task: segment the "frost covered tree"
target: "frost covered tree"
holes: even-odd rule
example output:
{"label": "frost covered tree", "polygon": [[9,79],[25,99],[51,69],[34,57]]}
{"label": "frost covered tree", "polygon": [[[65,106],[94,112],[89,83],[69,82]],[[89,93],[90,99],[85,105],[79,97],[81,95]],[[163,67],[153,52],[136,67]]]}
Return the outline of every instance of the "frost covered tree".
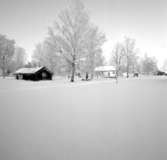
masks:
{"label": "frost covered tree", "polygon": [[[49,28],[49,31],[48,44],[55,47],[56,51],[57,52],[66,60],[67,64],[70,64],[71,72],[71,82],[74,82],[75,73],[76,71],[76,67],[81,60],[84,59],[88,60],[88,56],[93,58],[89,58],[93,60],[95,55],[95,52],[98,50],[101,43],[101,35],[99,35],[97,28],[92,27],[89,16],[83,4],[79,1],[74,0],[73,3],[68,6],[65,10],[61,11],[56,22],[55,22],[53,27]],[[100,41],[98,43],[98,41],[100,37]]]}
{"label": "frost covered tree", "polygon": [[100,66],[106,65],[105,64],[105,59],[103,55],[102,54],[102,50],[100,50],[95,52],[91,54],[90,54],[85,58],[80,60],[79,67],[78,67],[82,74],[85,74],[85,77],[88,73],[90,79],[93,79],[94,77],[94,71],[95,67]]}
{"label": "frost covered tree", "polygon": [[12,72],[18,69],[19,68],[23,67],[25,65],[27,56],[25,49],[22,48],[17,46],[17,48],[16,46],[14,52],[10,65],[10,71]]}
{"label": "frost covered tree", "polygon": [[14,40],[11,40],[6,37],[7,36],[1,35],[0,36],[0,69],[2,70],[2,74],[4,78],[5,77],[9,69],[9,66],[11,62],[14,52],[15,48],[14,44],[15,46],[15,44]]}
{"label": "frost covered tree", "polygon": [[124,49],[122,44],[121,43],[117,43],[114,47],[113,52],[112,50],[111,63],[112,64],[116,67],[116,75],[118,78],[119,73],[121,69],[122,62],[124,54]]}
{"label": "frost covered tree", "polygon": [[44,41],[45,42],[37,44],[32,57],[32,61],[39,66],[45,66],[49,68],[53,73],[57,73],[58,67],[58,62],[60,65],[60,59],[57,53],[54,48],[53,48]]}
{"label": "frost covered tree", "polygon": [[105,61],[104,63],[104,58],[102,54],[102,50],[101,48],[103,44],[105,41],[105,36],[104,34],[99,32],[98,28],[96,26],[92,27],[94,26],[90,27],[90,30],[89,37],[87,37],[87,45],[86,47],[87,51],[87,55],[85,61],[85,65],[84,70],[88,73],[90,73],[91,77],[92,80],[94,76],[94,70],[96,66],[104,65]]}
{"label": "frost covered tree", "polygon": [[165,59],[162,66],[162,71],[167,72],[167,59]]}
{"label": "frost covered tree", "polygon": [[156,57],[149,57],[146,53],[145,55],[141,61],[140,63],[141,67],[141,69],[142,73],[147,74],[152,74],[156,72],[158,70],[157,61],[155,58]]}
{"label": "frost covered tree", "polygon": [[137,62],[137,49],[135,47],[135,40],[127,37],[126,36],[123,43],[123,47],[124,63],[126,69],[127,77],[127,78],[129,77],[130,69],[134,70],[135,66],[135,65]]}

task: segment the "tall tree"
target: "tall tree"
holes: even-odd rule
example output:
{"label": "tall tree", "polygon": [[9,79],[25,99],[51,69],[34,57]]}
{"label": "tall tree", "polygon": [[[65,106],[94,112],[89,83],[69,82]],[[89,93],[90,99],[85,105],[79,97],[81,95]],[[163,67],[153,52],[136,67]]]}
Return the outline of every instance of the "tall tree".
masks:
{"label": "tall tree", "polygon": [[126,69],[127,77],[128,79],[130,70],[132,68],[133,71],[134,67],[134,66],[137,61],[137,51],[135,47],[135,40],[127,37],[125,37],[123,44],[123,45],[124,61]]}
{"label": "tall tree", "polygon": [[9,40],[11,39],[6,38],[6,36],[2,35],[0,35],[0,69],[2,70],[2,74],[4,78],[5,77],[8,71],[10,63],[12,59],[14,52],[14,44],[15,44],[14,40]]}
{"label": "tall tree", "polygon": [[86,52],[88,53],[86,55],[84,59],[85,60],[81,59],[81,64],[80,64],[82,72],[87,73],[89,73],[91,75],[91,79],[93,79],[94,75],[94,70],[96,66],[104,65],[104,56],[102,55],[102,51],[101,47],[105,41],[105,36],[104,34],[99,32],[98,28],[95,26],[90,26],[89,30],[89,34],[87,38]]}
{"label": "tall tree", "polygon": [[167,59],[164,60],[161,70],[162,68],[162,71],[167,72]]}
{"label": "tall tree", "polygon": [[104,59],[102,54],[102,50],[101,47],[105,41],[105,35],[102,33],[100,33],[97,27],[92,27],[94,26],[90,27],[90,30],[89,37],[87,37],[87,47],[86,45],[87,50],[87,54],[88,56],[86,58],[87,73],[88,71],[91,75],[91,79],[93,79],[94,74],[94,70],[96,66],[103,65],[104,63]]}
{"label": "tall tree", "polygon": [[49,45],[48,45],[47,41],[42,42],[44,43],[39,43],[36,47],[33,54],[32,58],[33,62],[37,64],[39,66],[45,66],[47,67],[55,74],[59,73],[62,67],[62,64],[65,63],[61,61],[63,61],[59,54],[55,49],[55,48]]}
{"label": "tall tree", "polygon": [[19,68],[23,67],[24,66],[26,62],[26,58],[27,56],[25,51],[26,50],[22,48],[17,46],[16,48],[15,46],[14,54],[11,61],[10,66],[10,71],[12,72],[18,69]]}
{"label": "tall tree", "polygon": [[157,61],[155,58],[156,57],[149,57],[146,53],[145,55],[141,61],[140,63],[141,65],[141,69],[142,73],[147,74],[152,74],[156,72],[158,70]]}
{"label": "tall tree", "polygon": [[[90,22],[89,16],[83,4],[79,1],[73,1],[76,3],[74,3],[64,10],[59,14],[58,19],[55,23],[53,27],[49,29],[49,34],[48,43],[56,48],[57,52],[61,53],[60,54],[66,61],[71,67],[71,82],[74,82],[76,67],[80,61],[84,58],[88,60],[90,53],[92,57],[94,57],[95,50],[97,49],[99,44],[97,45],[93,45],[92,44],[92,42],[97,43],[96,40],[100,37],[98,33],[96,28],[92,27],[92,26]],[[88,45],[91,45],[89,43],[91,38],[91,34],[93,39],[91,43],[92,47],[93,46],[92,48]],[[88,51],[89,46],[91,49],[90,48],[88,53]]]}
{"label": "tall tree", "polygon": [[124,49],[122,44],[121,43],[117,43],[114,48],[112,52],[111,60],[111,64],[113,64],[116,68],[116,76],[118,77],[119,74],[121,69],[122,61],[124,54]]}

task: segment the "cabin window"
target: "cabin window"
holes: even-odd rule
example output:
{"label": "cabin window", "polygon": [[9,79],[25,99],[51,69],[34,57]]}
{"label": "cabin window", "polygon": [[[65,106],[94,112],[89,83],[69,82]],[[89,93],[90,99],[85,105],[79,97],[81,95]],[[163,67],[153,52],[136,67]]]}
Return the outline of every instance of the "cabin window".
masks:
{"label": "cabin window", "polygon": [[23,75],[18,75],[18,79],[23,79]]}
{"label": "cabin window", "polygon": [[47,77],[47,74],[44,72],[42,72],[42,77],[45,78]]}

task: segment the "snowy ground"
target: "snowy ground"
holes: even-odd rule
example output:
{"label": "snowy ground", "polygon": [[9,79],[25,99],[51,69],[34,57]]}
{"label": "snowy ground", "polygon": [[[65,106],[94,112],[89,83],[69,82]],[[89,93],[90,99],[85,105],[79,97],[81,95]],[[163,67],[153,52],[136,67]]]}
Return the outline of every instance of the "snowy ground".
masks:
{"label": "snowy ground", "polygon": [[0,160],[166,160],[167,158],[167,77],[159,78],[148,77],[150,78],[140,78],[126,80],[122,78],[117,85],[114,80],[98,80],[91,82],[78,82],[74,84],[65,81],[61,82],[60,80],[39,82],[21,81],[17,81],[13,79],[0,79]]}

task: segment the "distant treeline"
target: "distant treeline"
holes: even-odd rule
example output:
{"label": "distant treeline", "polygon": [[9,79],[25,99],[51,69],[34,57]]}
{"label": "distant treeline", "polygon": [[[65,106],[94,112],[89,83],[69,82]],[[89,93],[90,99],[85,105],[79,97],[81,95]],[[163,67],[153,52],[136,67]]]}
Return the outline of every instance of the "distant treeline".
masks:
{"label": "distant treeline", "polygon": [[[94,72],[95,67],[99,66],[106,65],[105,59],[102,52],[102,47],[106,39],[104,33],[100,32],[98,27],[91,22],[90,17],[83,3],[79,1],[75,1],[75,3],[70,4],[67,8],[61,11],[53,25],[54,26],[49,27],[47,38],[46,36],[42,43],[37,44],[34,52],[32,56],[32,61],[26,64],[26,53],[24,49],[15,45],[15,41],[10,39],[3,35],[0,35],[0,67],[3,76],[12,73],[19,68],[24,67],[46,66],[56,75],[70,75],[71,82],[73,82],[75,77],[76,73],[83,74],[89,74],[91,78],[93,78]],[[157,65],[157,61],[154,57],[150,57],[145,54],[145,56],[141,58],[139,55],[139,51],[135,45],[135,40],[127,37],[122,41],[114,45],[113,51],[111,47],[111,56],[110,65],[114,65],[116,68],[117,77],[126,71],[128,77],[130,72],[131,73],[137,72],[147,74],[151,74],[155,73],[158,69]]]}

